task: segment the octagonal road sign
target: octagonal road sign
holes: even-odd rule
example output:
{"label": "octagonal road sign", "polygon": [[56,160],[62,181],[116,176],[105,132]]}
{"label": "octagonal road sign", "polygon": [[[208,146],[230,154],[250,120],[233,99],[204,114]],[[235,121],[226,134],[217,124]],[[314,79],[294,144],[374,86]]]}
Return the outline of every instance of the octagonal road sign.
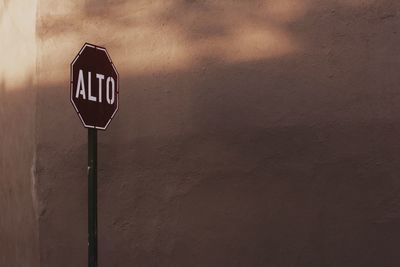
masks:
{"label": "octagonal road sign", "polygon": [[119,75],[106,49],[86,42],[71,64],[70,99],[82,122],[84,127],[105,130],[118,110],[119,104]]}

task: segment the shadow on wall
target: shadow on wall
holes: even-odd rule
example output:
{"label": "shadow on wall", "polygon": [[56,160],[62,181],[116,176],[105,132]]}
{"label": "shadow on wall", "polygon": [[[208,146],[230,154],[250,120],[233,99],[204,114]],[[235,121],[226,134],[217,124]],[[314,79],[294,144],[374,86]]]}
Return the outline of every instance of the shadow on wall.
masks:
{"label": "shadow on wall", "polygon": [[86,184],[84,179],[86,154],[85,134],[69,102],[68,93],[69,64],[85,40],[107,47],[121,74],[121,104],[119,113],[106,133],[100,135],[99,205],[100,261],[106,266],[121,266],[134,262],[139,266],[396,266],[400,263],[396,249],[400,242],[397,228],[400,216],[399,203],[399,136],[399,39],[397,31],[400,21],[396,12],[400,5],[393,1],[308,1],[158,1],[114,2],[104,1],[57,4],[45,2],[39,7],[39,83],[37,116],[39,197],[42,203],[40,221],[41,259],[44,266],[81,266],[86,256],[85,219]]}

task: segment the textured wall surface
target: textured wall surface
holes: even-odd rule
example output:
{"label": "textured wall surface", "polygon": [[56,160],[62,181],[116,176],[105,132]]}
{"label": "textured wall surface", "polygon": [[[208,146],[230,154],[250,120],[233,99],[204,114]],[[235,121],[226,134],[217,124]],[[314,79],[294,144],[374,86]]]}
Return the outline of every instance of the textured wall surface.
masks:
{"label": "textured wall surface", "polygon": [[36,214],[35,172],[35,123],[36,97],[34,77],[34,69],[36,57],[36,35],[35,31],[36,21],[36,1],[11,1],[0,1],[0,267],[39,266],[38,227]]}
{"label": "textured wall surface", "polygon": [[[388,0],[332,0],[208,1],[204,0],[74,1],[67,2],[40,0],[38,4],[36,33],[37,41],[36,167],[41,267],[87,266],[87,219],[86,134],[69,100],[69,65],[85,41],[107,47],[121,76],[120,110],[107,131],[99,134],[99,266],[399,266],[400,224],[400,90],[399,2]],[[12,95],[2,89],[1,101]],[[28,120],[31,113],[24,109],[23,119]]]}

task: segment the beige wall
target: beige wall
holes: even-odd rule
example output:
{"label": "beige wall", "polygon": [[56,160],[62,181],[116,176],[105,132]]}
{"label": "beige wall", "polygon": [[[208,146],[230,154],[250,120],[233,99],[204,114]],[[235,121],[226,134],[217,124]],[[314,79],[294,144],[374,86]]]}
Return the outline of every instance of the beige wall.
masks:
{"label": "beige wall", "polygon": [[35,122],[36,98],[34,72],[36,61],[36,1],[22,1],[0,1],[0,213],[0,266],[5,267],[28,266],[39,267],[38,226],[36,212],[35,173]]}
{"label": "beige wall", "polygon": [[[107,47],[121,76],[120,110],[107,131],[99,133],[99,266],[399,266],[400,260],[397,251],[400,241],[398,226],[400,216],[399,203],[399,92],[399,4],[395,1],[350,0],[192,1],[70,1],[63,3],[41,0],[37,8],[35,82],[37,90],[36,117],[36,169],[41,266],[86,266],[87,230],[86,134],[69,100],[69,65],[85,41]],[[28,112],[23,118],[33,123]]]}

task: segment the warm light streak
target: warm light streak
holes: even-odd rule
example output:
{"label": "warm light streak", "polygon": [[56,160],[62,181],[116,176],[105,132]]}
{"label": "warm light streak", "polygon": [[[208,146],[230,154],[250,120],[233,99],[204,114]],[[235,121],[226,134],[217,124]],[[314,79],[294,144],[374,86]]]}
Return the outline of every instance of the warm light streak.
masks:
{"label": "warm light streak", "polygon": [[284,24],[304,14],[306,6],[289,0],[279,0],[267,1],[261,5],[244,2],[207,1],[203,3],[193,2],[155,0],[157,1],[124,1],[110,5],[105,9],[93,2],[72,1],[78,4],[66,3],[55,6],[54,1],[42,0],[39,10],[39,23],[38,27],[39,45],[38,55],[40,79],[41,83],[59,83],[65,81],[70,62],[84,42],[91,42],[108,48],[122,75],[138,75],[161,71],[167,72],[183,70],[204,63],[203,59],[215,58],[226,63],[238,63],[253,60],[262,60],[286,55],[297,51],[298,46],[285,29]]}
{"label": "warm light streak", "polygon": [[10,1],[0,0],[0,89],[10,90],[18,88],[24,88],[30,83],[31,85],[34,76],[33,73],[35,69],[36,63],[36,1],[32,0],[31,1],[15,0]]}

